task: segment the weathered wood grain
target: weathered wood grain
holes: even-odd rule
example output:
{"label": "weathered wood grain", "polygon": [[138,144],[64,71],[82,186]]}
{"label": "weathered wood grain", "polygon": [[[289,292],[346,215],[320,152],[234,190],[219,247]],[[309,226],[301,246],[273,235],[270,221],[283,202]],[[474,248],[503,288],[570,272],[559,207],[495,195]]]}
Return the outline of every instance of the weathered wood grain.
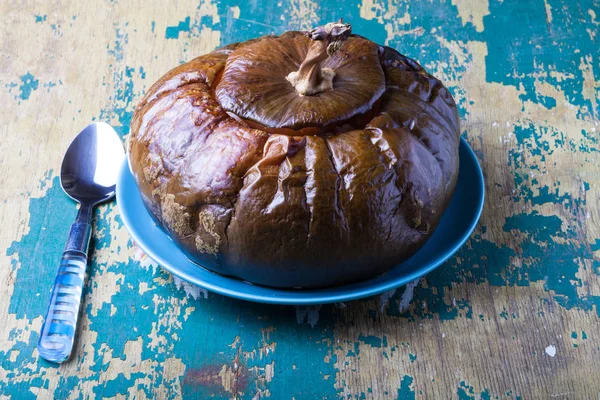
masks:
{"label": "weathered wood grain", "polygon": [[[175,398],[452,398],[591,399],[600,397],[600,138],[598,122],[600,110],[600,4],[596,1],[437,0],[427,1],[344,0],[334,1],[289,0],[277,1],[189,0],[169,3],[134,0],[107,0],[90,2],[10,1],[0,2],[0,166],[0,398],[91,398],[98,397]],[[354,31],[415,58],[446,83],[459,103],[464,135],[478,155],[486,177],[487,200],[481,222],[468,243],[450,261],[418,282],[375,298],[334,306],[298,308],[257,305],[213,295],[173,278],[136,251],[113,205],[103,205],[97,213],[93,255],[77,352],[72,362],[57,367],[39,360],[35,346],[64,238],[77,210],[61,191],[57,176],[63,152],[75,134],[92,119],[110,122],[125,138],[134,105],[149,86],[171,67],[222,45],[288,29],[304,29],[341,17],[352,23]]]}

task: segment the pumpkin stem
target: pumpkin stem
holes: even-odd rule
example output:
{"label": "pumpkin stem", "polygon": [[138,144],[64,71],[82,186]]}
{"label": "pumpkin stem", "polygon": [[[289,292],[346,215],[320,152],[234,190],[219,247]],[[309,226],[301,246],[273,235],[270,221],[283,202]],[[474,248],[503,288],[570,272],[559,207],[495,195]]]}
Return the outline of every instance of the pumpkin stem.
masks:
{"label": "pumpkin stem", "polygon": [[351,33],[351,28],[350,24],[344,24],[341,18],[339,22],[333,22],[316,28],[307,33],[307,36],[311,38],[313,42],[307,54],[298,71],[291,72],[286,78],[294,87],[300,96],[311,95],[315,95],[322,92],[333,89],[333,79],[335,76],[335,72],[328,68],[322,68],[320,63],[339,50],[343,41],[347,39]]}

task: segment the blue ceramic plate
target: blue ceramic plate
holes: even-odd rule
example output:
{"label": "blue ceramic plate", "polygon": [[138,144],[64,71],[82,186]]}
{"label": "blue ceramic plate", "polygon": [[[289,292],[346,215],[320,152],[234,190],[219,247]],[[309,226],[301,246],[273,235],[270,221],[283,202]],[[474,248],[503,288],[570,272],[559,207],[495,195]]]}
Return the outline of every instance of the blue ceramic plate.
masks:
{"label": "blue ceramic plate", "polygon": [[117,201],[122,219],[132,238],[147,255],[171,273],[189,282],[216,293],[240,299],[266,303],[304,305],[347,301],[375,295],[406,284],[428,273],[443,263],[463,245],[474,229],[482,211],[484,199],[484,183],[481,169],[473,152],[465,140],[461,138],[460,149],[460,170],[455,193],[448,208],[445,212],[439,225],[425,245],[412,257],[379,277],[358,283],[325,289],[311,290],[287,290],[258,286],[233,278],[219,275],[203,268],[188,259],[178,247],[154,221],[144,206],[127,162],[122,167],[117,185]]}

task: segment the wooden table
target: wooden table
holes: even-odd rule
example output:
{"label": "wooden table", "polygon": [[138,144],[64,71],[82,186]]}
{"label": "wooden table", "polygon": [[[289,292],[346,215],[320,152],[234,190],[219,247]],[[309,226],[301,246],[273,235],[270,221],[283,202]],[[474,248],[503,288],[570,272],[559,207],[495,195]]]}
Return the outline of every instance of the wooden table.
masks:
{"label": "wooden table", "polygon": [[[195,0],[165,3],[118,0],[61,3],[52,1],[5,2],[0,5],[0,139],[0,201],[0,398],[207,398],[328,398],[593,399],[600,395],[600,141],[600,4],[596,1],[438,0],[400,3],[382,0],[342,0],[320,3],[315,0]],[[378,297],[342,305],[304,308],[259,305],[214,295],[174,278],[137,253],[113,203],[97,210],[92,259],[76,353],[72,361],[58,367],[40,360],[35,347],[59,257],[76,208],[61,191],[58,176],[62,155],[74,135],[92,120],[107,121],[126,137],[133,108],[146,89],[171,67],[224,44],[291,29],[306,29],[341,17],[352,23],[354,31],[416,59],[448,85],[460,106],[463,134],[479,156],[486,178],[487,199],[481,222],[467,244],[448,262],[421,280]]]}

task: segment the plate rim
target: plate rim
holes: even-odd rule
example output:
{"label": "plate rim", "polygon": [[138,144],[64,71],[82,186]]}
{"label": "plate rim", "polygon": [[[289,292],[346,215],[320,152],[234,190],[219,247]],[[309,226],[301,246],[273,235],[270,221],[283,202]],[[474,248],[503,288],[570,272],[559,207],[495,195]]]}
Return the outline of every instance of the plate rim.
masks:
{"label": "plate rim", "polygon": [[[428,263],[427,267],[412,271],[394,279],[386,280],[375,285],[369,285],[351,290],[353,285],[364,284],[370,280],[328,288],[318,289],[294,290],[254,285],[247,283],[248,287],[266,289],[274,293],[270,296],[229,289],[224,286],[204,281],[188,274],[174,266],[164,257],[145,244],[136,233],[135,224],[131,221],[128,213],[123,211],[121,204],[126,192],[125,188],[120,190],[126,169],[131,173],[128,155],[120,169],[116,191],[116,197],[119,214],[127,231],[131,238],[142,251],[162,268],[174,275],[190,283],[212,292],[242,300],[261,303],[285,305],[311,305],[344,302],[377,295],[407,284],[429,273],[440,266],[459,250],[471,236],[480,219],[485,199],[485,182],[481,166],[474,152],[465,139],[461,137],[459,146],[465,146],[468,154],[476,166],[476,173],[480,186],[478,202],[478,207],[468,229],[464,231],[463,236],[452,249],[435,258],[433,262]],[[213,274],[223,279],[234,281],[238,283],[243,282],[235,278],[222,275],[204,268],[206,272]],[[346,292],[338,293],[341,288],[346,288]],[[188,258],[189,262],[202,267]]]}

